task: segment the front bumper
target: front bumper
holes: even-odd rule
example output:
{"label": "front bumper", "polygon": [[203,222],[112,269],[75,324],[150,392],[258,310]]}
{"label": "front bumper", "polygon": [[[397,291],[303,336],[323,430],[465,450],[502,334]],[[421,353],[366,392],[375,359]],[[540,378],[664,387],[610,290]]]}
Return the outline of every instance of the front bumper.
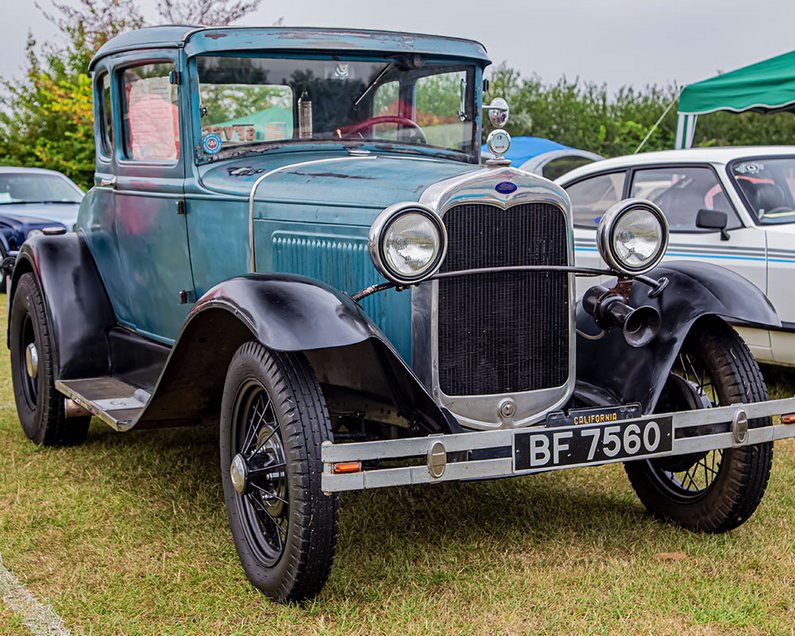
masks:
{"label": "front bumper", "polygon": [[[592,460],[573,463],[546,462],[531,468],[517,467],[517,452],[522,455],[516,438],[522,435],[522,447],[534,435],[549,437],[552,431],[565,437],[583,429],[583,425],[548,428],[542,426],[527,428],[463,433],[391,440],[338,444],[323,442],[321,454],[323,463],[322,487],[325,492],[334,492],[447,481],[497,478],[530,474],[562,469],[704,452],[711,450],[741,447],[795,437],[795,424],[773,423],[767,426],[748,428],[748,420],[795,413],[795,397],[785,399],[647,416],[623,420],[618,423],[624,432],[630,425],[645,426],[656,421],[672,422],[672,436],[665,450],[611,458],[600,455]],[[699,435],[694,434],[694,427],[723,425],[726,431]],[[476,454],[495,457],[487,459],[471,458]],[[380,463],[378,467],[368,468],[368,464]],[[358,463],[363,468],[355,470]]]}

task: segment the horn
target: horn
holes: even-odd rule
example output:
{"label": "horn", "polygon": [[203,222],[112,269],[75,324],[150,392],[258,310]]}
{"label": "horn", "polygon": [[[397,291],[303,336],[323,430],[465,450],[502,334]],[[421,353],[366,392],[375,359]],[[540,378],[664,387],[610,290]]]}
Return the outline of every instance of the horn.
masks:
{"label": "horn", "polygon": [[648,306],[644,306],[633,310],[627,315],[623,327],[623,334],[626,341],[631,347],[637,348],[642,347],[651,342],[656,337],[659,332],[661,321],[660,313],[654,307]]}
{"label": "horn", "polygon": [[587,291],[583,299],[583,305],[587,313],[591,314],[599,326],[604,329],[609,329],[615,326],[621,326],[624,337],[628,345],[634,348],[642,347],[650,343],[659,333],[661,322],[660,314],[654,307],[646,306],[635,309],[626,304],[621,295],[602,286],[595,286]]}

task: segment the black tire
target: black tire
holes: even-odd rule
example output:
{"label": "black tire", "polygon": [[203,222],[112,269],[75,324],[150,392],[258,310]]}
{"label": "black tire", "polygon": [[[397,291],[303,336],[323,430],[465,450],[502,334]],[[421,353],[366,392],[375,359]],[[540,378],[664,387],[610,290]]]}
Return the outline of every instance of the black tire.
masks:
{"label": "black tire", "polygon": [[[91,417],[65,419],[64,396],[55,389],[54,368],[54,348],[43,297],[37,281],[31,272],[21,276],[15,288],[10,318],[10,343],[12,382],[18,415],[24,432],[32,441],[45,446],[73,445],[85,441]],[[26,351],[31,344],[35,349],[38,360],[34,377],[27,371]]]}
{"label": "black tire", "polygon": [[[0,267],[0,294],[7,293],[7,279],[5,271]],[[5,261],[6,255],[5,249],[0,245],[0,265]]]}
{"label": "black tire", "polygon": [[[630,482],[641,501],[650,513],[661,519],[674,522],[691,530],[716,533],[728,531],[744,523],[756,509],[763,496],[770,476],[773,452],[772,442],[757,445],[670,458],[632,462],[625,465]],[[719,319],[706,319],[697,324],[685,342],[673,372],[680,378],[688,378],[687,386],[675,377],[668,381],[657,412],[762,401],[768,398],[767,388],[757,363],[744,342],[734,329]],[[749,422],[750,427],[770,425],[770,418],[760,418]]]}
{"label": "black tire", "polygon": [[[238,349],[229,366],[222,399],[220,429],[220,459],[225,501],[231,530],[241,563],[248,579],[265,594],[280,602],[302,601],[318,594],[329,576],[333,562],[338,530],[338,497],[321,492],[322,463],[320,454],[322,442],[333,438],[328,413],[320,387],[303,354],[272,352],[257,342],[248,342]],[[231,466],[240,457],[236,474],[238,490],[233,482]]]}

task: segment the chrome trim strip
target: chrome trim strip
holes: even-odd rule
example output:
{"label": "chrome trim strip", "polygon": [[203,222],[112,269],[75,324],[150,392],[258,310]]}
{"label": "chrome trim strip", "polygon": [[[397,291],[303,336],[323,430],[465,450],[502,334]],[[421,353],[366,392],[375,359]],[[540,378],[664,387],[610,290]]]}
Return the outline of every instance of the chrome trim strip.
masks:
{"label": "chrome trim strip", "polygon": [[248,240],[249,252],[249,273],[256,273],[255,241],[254,238],[254,205],[256,192],[259,186],[265,179],[278,173],[287,171],[294,168],[323,163],[358,160],[378,159],[378,155],[370,155],[368,156],[351,156],[320,159],[294,163],[276,168],[261,175],[255,182],[252,187],[249,197],[248,230],[249,234]]}
{"label": "chrome trim strip", "polygon": [[[513,429],[428,436],[417,438],[336,444],[328,441],[322,443],[321,456],[324,466],[322,485],[324,492],[334,492],[433,482],[480,478],[494,478],[529,474],[627,461],[626,457],[578,465],[550,466],[514,472],[513,464],[515,435],[528,429]],[[644,416],[621,421],[622,425],[656,418],[672,417],[675,437],[672,451],[633,457],[637,459],[679,455],[725,448],[734,448],[795,438],[795,425],[777,424],[750,429],[743,442],[738,442],[732,432],[726,432],[700,436],[676,438],[676,432],[695,426],[732,422],[741,411],[751,419],[772,416],[795,411],[795,397],[783,399],[698,410]],[[493,448],[511,448],[511,456],[497,459],[447,462],[444,474],[434,478],[425,465],[368,470],[347,474],[333,475],[333,464],[342,462],[421,457],[426,456],[432,445],[440,441],[448,453]],[[578,427],[554,427],[554,431],[564,432]]]}

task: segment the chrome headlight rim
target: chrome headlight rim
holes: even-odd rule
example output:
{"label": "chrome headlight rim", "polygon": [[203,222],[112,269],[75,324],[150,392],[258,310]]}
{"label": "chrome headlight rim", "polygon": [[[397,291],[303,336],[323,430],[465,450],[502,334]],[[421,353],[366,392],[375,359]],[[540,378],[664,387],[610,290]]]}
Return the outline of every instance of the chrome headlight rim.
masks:
{"label": "chrome headlight rim", "polygon": [[[368,249],[373,263],[377,270],[383,277],[399,286],[405,286],[419,283],[437,273],[443,262],[447,251],[447,232],[441,218],[429,207],[418,203],[408,202],[392,204],[381,212],[372,225],[368,237]],[[421,215],[430,221],[434,226],[437,233],[438,245],[436,256],[421,272],[414,276],[407,276],[391,269],[384,252],[384,242],[389,228],[395,221],[404,216],[412,213]]]}
{"label": "chrome headlight rim", "polygon": [[[635,198],[620,201],[609,208],[602,218],[597,229],[596,242],[600,255],[609,268],[623,275],[630,276],[646,273],[658,265],[662,260],[668,247],[669,237],[669,228],[667,220],[661,209],[649,200]],[[619,220],[630,212],[638,209],[644,210],[651,213],[660,225],[662,239],[653,257],[641,265],[634,266],[624,263],[616,254],[614,248],[615,233]]]}

